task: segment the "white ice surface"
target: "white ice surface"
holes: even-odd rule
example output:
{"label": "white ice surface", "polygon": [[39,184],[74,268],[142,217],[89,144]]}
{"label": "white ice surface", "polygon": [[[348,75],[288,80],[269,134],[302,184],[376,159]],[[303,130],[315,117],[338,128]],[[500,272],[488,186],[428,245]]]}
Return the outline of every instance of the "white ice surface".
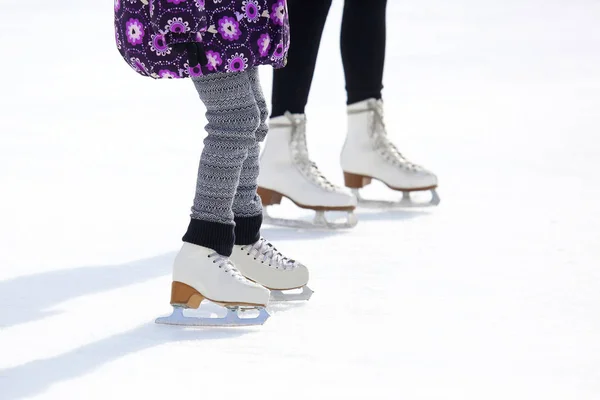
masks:
{"label": "white ice surface", "polygon": [[[389,130],[403,153],[439,174],[442,203],[438,209],[397,212],[361,212],[358,228],[348,233],[311,233],[266,227],[263,231],[280,249],[310,266],[315,294],[309,303],[276,307],[264,327],[246,329],[184,329],[154,325],[153,319],[169,312],[170,265],[187,224],[205,122],[201,105],[190,81],[155,82],[138,76],[122,61],[113,43],[112,2],[79,1],[3,0],[0,6],[0,69],[0,399],[284,399],[596,400],[600,398],[600,75],[600,3],[594,0],[390,0],[388,51],[384,92]],[[313,157],[330,178],[341,184],[338,156],[344,135],[344,85],[338,46],[342,1],[333,6],[324,37],[309,106],[309,145]],[[270,70],[261,71],[266,94],[270,93]],[[372,186],[371,195],[391,195],[379,186]],[[287,204],[282,214],[304,215]]]}

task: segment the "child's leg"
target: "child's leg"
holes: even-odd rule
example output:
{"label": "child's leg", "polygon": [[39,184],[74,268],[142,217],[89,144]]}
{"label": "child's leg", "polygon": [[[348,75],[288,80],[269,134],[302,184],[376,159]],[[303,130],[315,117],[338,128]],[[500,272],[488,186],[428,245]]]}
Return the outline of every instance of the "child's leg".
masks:
{"label": "child's leg", "polygon": [[[248,156],[243,165],[240,181],[233,205],[236,224],[235,232],[236,236],[236,241],[231,258],[240,272],[249,279],[271,289],[275,298],[291,300],[308,300],[313,292],[306,286],[309,279],[309,273],[307,267],[291,258],[285,256],[281,253],[269,242],[260,236],[260,226],[262,222],[262,205],[257,192],[257,185],[259,170],[259,143],[263,141],[268,131],[266,121],[268,117],[267,105],[260,84],[258,70],[255,68],[248,71],[250,84],[260,113],[260,124],[255,135],[257,141],[248,149]],[[303,293],[289,295],[281,293],[281,290],[295,289],[303,287]]]}
{"label": "child's leg", "polygon": [[201,99],[207,108],[206,116],[208,123],[205,128],[208,134],[204,142],[204,147],[200,161],[194,204],[192,208],[192,219],[183,240],[201,246],[210,248],[222,255],[230,256],[234,242],[234,222],[233,203],[240,180],[240,174],[250,148],[256,144],[255,134],[260,122],[260,114],[256,103],[247,72],[215,74],[194,78],[194,83]]}
{"label": "child's leg", "polygon": [[259,171],[259,163],[260,147],[259,142],[263,141],[268,131],[268,127],[266,123],[268,116],[268,110],[259,79],[258,68],[253,68],[248,71],[250,85],[257,105],[260,113],[260,124],[255,134],[256,141],[248,148],[248,155],[243,164],[239,183],[233,204],[233,210],[235,217],[235,244],[240,245],[252,244],[260,240],[260,229],[262,221],[262,206],[260,197],[257,194],[257,182]]}

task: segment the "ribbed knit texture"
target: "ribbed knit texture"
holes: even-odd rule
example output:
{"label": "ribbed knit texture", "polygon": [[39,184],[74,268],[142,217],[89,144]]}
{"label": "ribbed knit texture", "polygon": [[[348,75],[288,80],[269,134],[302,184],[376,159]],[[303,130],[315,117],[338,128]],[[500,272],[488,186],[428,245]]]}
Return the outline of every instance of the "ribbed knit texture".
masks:
{"label": "ribbed knit texture", "polygon": [[253,244],[257,242],[260,238],[260,228],[262,224],[262,213],[255,216],[249,217],[235,217],[235,245],[244,245]]}
{"label": "ribbed knit texture", "polygon": [[267,130],[266,121],[268,113],[258,77],[257,69],[253,68],[243,72],[214,74],[193,78],[194,83],[200,97],[207,109],[206,116],[208,123],[205,128],[208,134],[200,160],[195,196],[191,215],[192,221],[183,240],[198,245],[211,248],[223,255],[230,255],[235,240],[234,227],[234,217],[242,224],[235,231],[242,241],[258,240],[262,215],[262,205],[256,192],[259,167],[258,158],[260,149],[259,140],[263,140]]}
{"label": "ribbed knit texture", "polygon": [[214,222],[195,219],[191,219],[187,231],[183,237],[183,241],[212,249],[221,255],[226,256],[230,256],[232,253],[235,237],[233,227],[232,225],[225,224]]}

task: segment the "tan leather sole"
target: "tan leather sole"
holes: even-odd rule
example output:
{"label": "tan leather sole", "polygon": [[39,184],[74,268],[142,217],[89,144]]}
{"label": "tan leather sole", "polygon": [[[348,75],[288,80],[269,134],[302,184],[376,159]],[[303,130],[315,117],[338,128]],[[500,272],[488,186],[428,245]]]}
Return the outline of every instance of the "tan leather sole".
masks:
{"label": "tan leather sole", "polygon": [[283,197],[287,198],[299,207],[304,209],[308,209],[316,211],[352,211],[357,207],[353,206],[342,206],[338,207],[320,206],[310,206],[301,204],[286,196],[280,193],[266,188],[258,187],[257,192],[261,199],[263,206],[267,206],[271,205],[280,204]]}
{"label": "tan leather sole", "polygon": [[[356,174],[352,173],[344,172],[344,177],[345,185],[350,188],[359,189],[371,183],[373,179],[378,180],[378,179],[369,176]],[[379,180],[391,189],[397,191],[409,192],[414,191],[420,191],[431,190],[437,188],[437,185],[430,186],[426,187],[412,188],[403,188],[393,187],[389,185],[384,182]]]}
{"label": "tan leather sole", "polygon": [[235,302],[225,302],[213,300],[201,294],[197,290],[190,286],[181,282],[175,281],[172,282],[171,301],[171,305],[180,307],[197,309],[205,298],[206,299],[214,303],[226,306],[257,307],[264,307],[264,304],[259,304]]}

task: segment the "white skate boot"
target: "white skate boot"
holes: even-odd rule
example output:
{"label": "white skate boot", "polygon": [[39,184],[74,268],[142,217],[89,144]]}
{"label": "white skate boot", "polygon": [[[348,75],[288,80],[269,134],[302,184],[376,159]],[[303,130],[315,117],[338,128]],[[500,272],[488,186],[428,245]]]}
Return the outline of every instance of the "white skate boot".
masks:
{"label": "white skate boot", "polygon": [[[174,308],[173,314],[168,317],[158,318],[155,322],[163,324],[194,326],[242,326],[263,324],[269,316],[265,308],[269,300],[270,295],[269,290],[245,278],[228,258],[220,255],[211,249],[188,243],[184,243],[174,262],[171,298],[171,304]],[[222,306],[228,310],[226,316],[222,318],[198,318],[184,315],[183,310],[189,308],[198,309],[201,302],[205,299]],[[258,310],[258,316],[251,318],[243,318],[238,314],[249,310]]]}
{"label": "white skate boot", "polygon": [[[411,162],[405,158],[387,136],[383,118],[383,100],[370,99],[348,106],[348,133],[341,156],[341,161],[346,186],[352,188],[361,206],[378,208],[393,207],[417,207],[438,205],[440,201],[436,191],[438,183],[435,175],[422,167]],[[372,179],[379,180],[392,189],[403,193],[402,200],[395,202],[367,200],[362,198],[359,193],[359,189],[371,183]],[[413,203],[410,198],[410,192],[431,190],[432,198],[429,203]]]}
{"label": "white skate boot", "polygon": [[[345,190],[334,185],[323,176],[314,162],[309,159],[305,132],[306,120],[304,115],[286,113],[286,115],[271,119],[269,132],[260,161],[260,174],[258,180],[258,193],[261,197],[264,208],[264,222],[270,224],[304,228],[321,227],[334,229],[339,228],[350,228],[355,226],[357,222],[353,212],[356,207],[356,198]],[[316,211],[315,221],[311,223],[295,220],[277,219],[269,217],[268,208],[273,205],[280,204],[282,197],[288,198],[299,207]],[[347,212],[347,220],[343,223],[329,222],[325,216],[325,211],[342,211]]]}
{"label": "white skate boot", "polygon": [[[307,285],[309,278],[309,273],[307,268],[302,264],[294,260],[283,256],[272,244],[263,238],[253,244],[247,245],[235,245],[233,251],[231,258],[240,272],[249,279],[254,281],[271,290],[271,300],[278,301],[309,300],[313,292]],[[293,293],[285,293],[285,291],[302,288],[302,292],[297,294]]]}

